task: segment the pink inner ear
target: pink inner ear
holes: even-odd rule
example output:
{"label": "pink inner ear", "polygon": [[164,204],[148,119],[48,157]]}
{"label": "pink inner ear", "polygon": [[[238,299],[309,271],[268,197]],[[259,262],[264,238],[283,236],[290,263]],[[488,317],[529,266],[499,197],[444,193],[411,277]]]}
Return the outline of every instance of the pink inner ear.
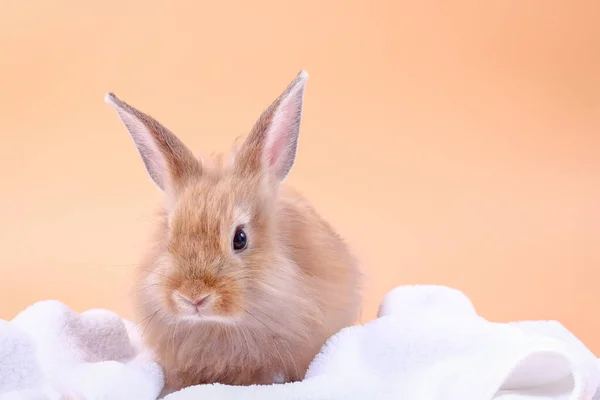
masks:
{"label": "pink inner ear", "polygon": [[285,150],[286,144],[286,135],[280,134],[275,138],[270,147],[268,161],[269,159],[269,167],[274,167],[277,165]]}
{"label": "pink inner ear", "polygon": [[292,136],[295,132],[294,124],[297,123],[297,115],[299,111],[300,104],[296,101],[295,96],[292,95],[285,99],[274,114],[268,134],[268,166],[277,169],[281,166],[282,161],[285,165],[285,158],[289,156],[287,152],[288,147],[293,138]]}

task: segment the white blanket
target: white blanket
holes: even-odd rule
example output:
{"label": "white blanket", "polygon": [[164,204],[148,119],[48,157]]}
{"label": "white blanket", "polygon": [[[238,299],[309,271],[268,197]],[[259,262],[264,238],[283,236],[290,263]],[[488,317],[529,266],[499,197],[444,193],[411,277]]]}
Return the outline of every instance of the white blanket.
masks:
{"label": "white blanket", "polygon": [[[410,286],[397,288],[388,294],[382,303],[378,319],[364,325],[347,328],[332,337],[312,363],[303,382],[281,385],[238,387],[219,385],[198,385],[168,395],[164,400],[257,399],[323,400],[346,399],[463,400],[550,400],[592,400],[600,384],[600,365],[596,357],[576,338],[559,323],[551,321],[536,321],[505,324],[489,322],[477,315],[470,301],[459,291],[439,286]],[[9,322],[0,321],[0,399],[51,400],[65,398],[93,400],[156,400],[163,387],[162,372],[141,346],[139,333],[132,324],[105,310],[91,310],[78,315],[60,302],[47,301],[34,304]]]}

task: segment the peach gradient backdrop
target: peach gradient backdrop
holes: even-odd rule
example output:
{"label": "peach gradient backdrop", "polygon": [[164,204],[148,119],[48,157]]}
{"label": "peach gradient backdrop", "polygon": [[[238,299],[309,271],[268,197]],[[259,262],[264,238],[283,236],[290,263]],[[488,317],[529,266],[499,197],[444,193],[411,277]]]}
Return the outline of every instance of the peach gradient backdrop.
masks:
{"label": "peach gradient backdrop", "polygon": [[224,150],[239,134],[245,134],[257,117],[301,68],[310,72],[299,157],[290,179],[345,236],[361,258],[367,278],[363,319],[373,318],[382,296],[395,285],[422,283],[447,284],[466,291],[484,317],[503,321],[513,319],[559,319],[600,355],[600,1],[521,1],[439,1],[307,0],[300,2],[272,0],[246,1],[35,1],[0,1],[0,244],[0,318],[9,318],[35,300],[56,298],[79,310],[102,306],[130,316],[131,267],[140,259],[160,194],[147,177],[129,136],[102,97],[109,90],[160,119],[195,150]]}

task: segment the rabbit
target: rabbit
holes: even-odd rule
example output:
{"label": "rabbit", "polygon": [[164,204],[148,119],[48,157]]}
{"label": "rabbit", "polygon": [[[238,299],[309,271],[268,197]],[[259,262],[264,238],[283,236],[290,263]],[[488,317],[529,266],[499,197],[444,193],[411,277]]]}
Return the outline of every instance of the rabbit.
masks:
{"label": "rabbit", "polygon": [[158,228],[149,250],[137,271],[137,287],[134,303],[145,345],[152,351],[165,374],[166,388],[172,391],[193,385],[215,383],[234,385],[271,384],[302,380],[310,363],[330,336],[342,329],[357,322],[361,305],[361,275],[357,261],[343,239],[315,210],[304,197],[285,183],[296,157],[307,74],[302,70],[280,96],[264,111],[242,143],[233,149],[229,157],[220,156],[210,159],[197,158],[175,135],[154,119],[109,93],[104,100],[113,106],[134,142],[150,177],[164,194],[164,205],[160,208]]}

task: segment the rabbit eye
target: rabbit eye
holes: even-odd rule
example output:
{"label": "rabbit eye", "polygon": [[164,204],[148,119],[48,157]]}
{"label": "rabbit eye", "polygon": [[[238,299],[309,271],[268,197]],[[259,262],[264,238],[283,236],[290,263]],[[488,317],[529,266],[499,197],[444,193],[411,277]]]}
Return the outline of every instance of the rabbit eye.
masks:
{"label": "rabbit eye", "polygon": [[240,251],[246,248],[247,244],[247,236],[242,227],[237,227],[233,237],[232,244],[233,249],[236,251]]}

